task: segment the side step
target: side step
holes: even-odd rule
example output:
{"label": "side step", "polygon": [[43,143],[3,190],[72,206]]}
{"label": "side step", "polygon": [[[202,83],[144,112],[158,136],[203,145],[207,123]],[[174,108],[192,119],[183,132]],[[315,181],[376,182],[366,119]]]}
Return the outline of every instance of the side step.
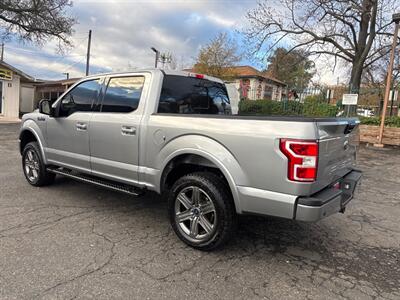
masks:
{"label": "side step", "polygon": [[125,193],[134,196],[138,196],[144,193],[144,190],[127,184],[119,183],[89,175],[81,173],[68,169],[60,167],[47,167],[47,171],[83,182],[92,184],[110,189],[116,191]]}

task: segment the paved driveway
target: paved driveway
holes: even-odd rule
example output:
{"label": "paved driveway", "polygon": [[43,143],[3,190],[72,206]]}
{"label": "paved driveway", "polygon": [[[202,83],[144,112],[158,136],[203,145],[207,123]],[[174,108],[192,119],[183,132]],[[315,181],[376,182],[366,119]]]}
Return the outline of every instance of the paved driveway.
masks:
{"label": "paved driveway", "polygon": [[17,125],[0,125],[0,299],[19,298],[71,299],[76,298],[146,298],[181,299],[189,297],[211,299],[219,298],[320,299],[400,299],[400,150],[377,150],[361,147],[359,158],[360,166],[364,171],[364,178],[360,191],[344,215],[338,214],[315,224],[296,223],[291,221],[253,217],[241,218],[239,233],[235,240],[221,251],[210,253],[196,251],[182,244],[170,229],[164,201],[155,195],[136,198],[59,177],[51,187],[35,188],[26,183],[20,167],[20,156],[17,150]]}

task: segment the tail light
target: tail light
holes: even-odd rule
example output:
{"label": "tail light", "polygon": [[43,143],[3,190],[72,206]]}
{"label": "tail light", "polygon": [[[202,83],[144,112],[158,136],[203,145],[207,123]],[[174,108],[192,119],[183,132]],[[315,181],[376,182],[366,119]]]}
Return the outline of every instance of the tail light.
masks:
{"label": "tail light", "polygon": [[318,155],[319,146],[317,141],[302,140],[288,139],[280,139],[280,149],[283,154],[288,158],[288,179],[292,181],[308,182],[312,182],[316,180],[317,173]]}

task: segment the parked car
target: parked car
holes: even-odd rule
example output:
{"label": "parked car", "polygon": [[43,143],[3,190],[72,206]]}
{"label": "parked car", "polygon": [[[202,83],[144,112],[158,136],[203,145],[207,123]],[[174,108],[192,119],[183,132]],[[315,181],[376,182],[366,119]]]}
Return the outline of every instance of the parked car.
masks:
{"label": "parked car", "polygon": [[374,117],[375,115],[374,111],[370,109],[369,109],[359,108],[361,109],[357,109],[357,114],[358,116],[369,117]]}
{"label": "parked car", "polygon": [[231,115],[230,103],[225,86],[221,80],[199,74],[157,70],[145,70],[140,72],[96,75],[85,78],[75,84],[52,105],[48,100],[41,100],[39,111],[24,115],[20,133],[20,149],[24,174],[28,182],[34,186],[49,185],[59,175],[134,195],[140,195],[150,190],[167,196],[169,218],[173,229],[179,238],[192,247],[203,250],[210,250],[222,245],[235,234],[238,214],[254,214],[314,222],[337,212],[344,212],[362,173],[355,169],[358,121],[354,119],[332,118],[270,117]]}

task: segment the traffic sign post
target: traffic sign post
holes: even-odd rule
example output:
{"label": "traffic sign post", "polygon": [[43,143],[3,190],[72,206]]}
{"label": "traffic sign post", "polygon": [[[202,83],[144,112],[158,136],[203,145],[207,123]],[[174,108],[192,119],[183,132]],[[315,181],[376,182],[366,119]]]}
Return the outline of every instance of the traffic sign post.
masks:
{"label": "traffic sign post", "polygon": [[358,101],[358,94],[343,94],[342,103],[342,105],[346,105],[347,110],[346,117],[349,117],[350,109],[351,105],[357,105]]}

